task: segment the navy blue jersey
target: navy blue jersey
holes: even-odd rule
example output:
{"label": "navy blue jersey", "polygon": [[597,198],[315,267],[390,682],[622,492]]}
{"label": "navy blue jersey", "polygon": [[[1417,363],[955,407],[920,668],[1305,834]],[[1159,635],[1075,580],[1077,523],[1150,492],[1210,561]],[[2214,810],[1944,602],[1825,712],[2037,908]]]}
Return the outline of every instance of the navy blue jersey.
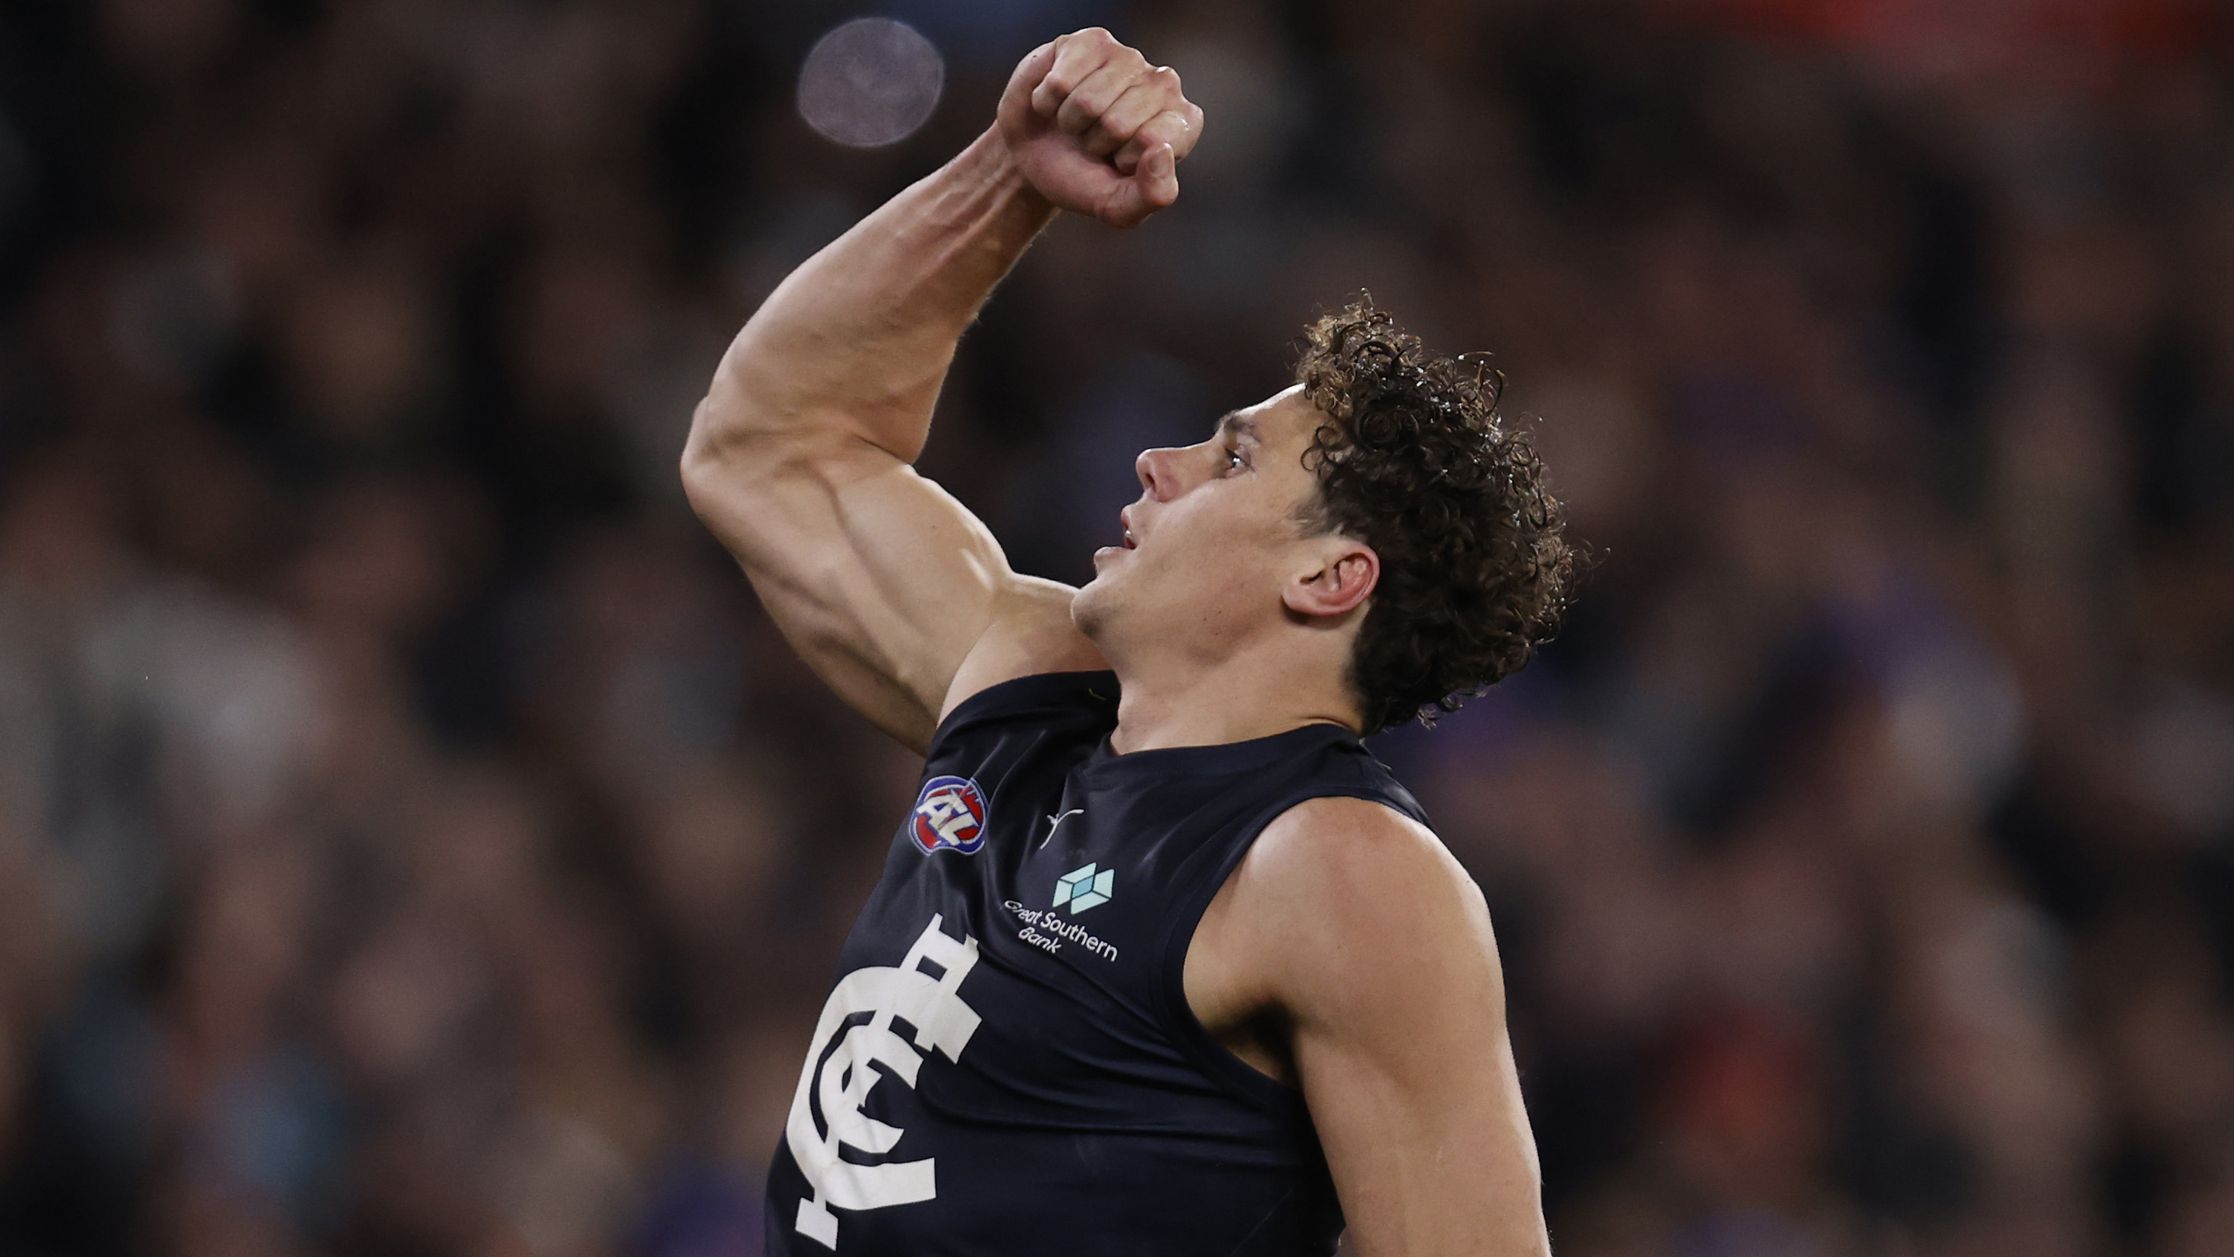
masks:
{"label": "navy blue jersey", "polygon": [[1348,729],[1319,723],[1240,743],[1113,753],[1118,687],[1110,671],[1034,675],[995,685],[957,705],[935,732],[916,805],[899,826],[884,872],[841,952],[837,981],[817,1024],[768,1184],[767,1251],[811,1257],[1090,1257],[1233,1257],[1332,1253],[1343,1220],[1301,1093],[1256,1071],[1223,1048],[1190,1012],[1181,981],[1188,944],[1207,905],[1266,823],[1303,799],[1340,794],[1379,800],[1425,823],[1420,806]]}

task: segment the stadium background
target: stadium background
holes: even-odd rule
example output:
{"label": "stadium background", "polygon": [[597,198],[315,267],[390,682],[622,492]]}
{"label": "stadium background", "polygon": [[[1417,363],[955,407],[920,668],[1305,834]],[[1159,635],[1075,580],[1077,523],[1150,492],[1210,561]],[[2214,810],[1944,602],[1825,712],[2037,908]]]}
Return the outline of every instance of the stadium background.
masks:
{"label": "stadium background", "polygon": [[1181,71],[1210,120],[1177,209],[1129,236],[1065,221],[1013,277],[964,347],[924,464],[994,525],[1022,569],[1077,580],[1134,492],[1130,459],[1280,385],[1301,322],[1361,285],[1445,348],[1494,348],[1600,565],[1571,629],[1534,667],[1436,730],[1380,738],[1492,902],[1556,1247],[1565,1256],[2227,1254],[2234,1234],[2234,92],[2225,9],[2185,0],[1222,3],[898,0],[941,57],[944,96],[904,143],[849,149],[801,119],[806,51],[858,5],[453,0],[9,0],[0,28],[0,1243],[7,1254],[693,1256],[757,1251],[757,1191],[834,953],[911,793],[916,764],[824,697],[686,510],[674,470],[692,407],[728,336],[786,269],[981,128],[1016,57],[1058,31],[1099,21]]}

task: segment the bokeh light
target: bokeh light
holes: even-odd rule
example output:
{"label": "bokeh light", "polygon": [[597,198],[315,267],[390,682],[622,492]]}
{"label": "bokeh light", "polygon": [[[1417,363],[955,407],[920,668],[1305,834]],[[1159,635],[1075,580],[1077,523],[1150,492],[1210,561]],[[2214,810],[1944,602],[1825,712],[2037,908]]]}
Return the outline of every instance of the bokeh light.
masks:
{"label": "bokeh light", "polygon": [[818,41],[808,54],[799,77],[798,106],[802,117],[820,133],[839,144],[865,148],[895,144],[917,131],[936,106],[944,84],[945,66],[939,51],[921,34],[905,23],[887,18],[860,18],[840,25]]}

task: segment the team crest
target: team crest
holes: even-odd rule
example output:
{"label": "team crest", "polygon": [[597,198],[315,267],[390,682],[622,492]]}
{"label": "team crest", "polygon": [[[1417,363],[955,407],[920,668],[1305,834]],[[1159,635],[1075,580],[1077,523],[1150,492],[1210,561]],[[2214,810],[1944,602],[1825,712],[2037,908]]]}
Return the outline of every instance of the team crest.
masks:
{"label": "team crest", "polygon": [[[957,1062],[980,1025],[980,1015],[961,996],[960,988],[980,957],[976,938],[953,939],[941,931],[942,918],[935,914],[897,967],[871,966],[855,970],[838,983],[824,1005],[787,1119],[785,1140],[810,1190],[795,1212],[795,1230],[834,1252],[839,1246],[841,1220],[836,1210],[870,1210],[936,1199],[938,1185],[937,1158],[889,1159],[907,1131],[868,1112],[872,1090],[889,1078],[885,1089],[917,1087],[919,1072],[934,1052]],[[926,961],[937,969],[937,976],[923,969]]]}
{"label": "team crest", "polygon": [[975,780],[943,774],[928,780],[920,793],[911,818],[911,833],[918,846],[928,854],[945,848],[972,855],[983,846],[988,808],[984,795]]}

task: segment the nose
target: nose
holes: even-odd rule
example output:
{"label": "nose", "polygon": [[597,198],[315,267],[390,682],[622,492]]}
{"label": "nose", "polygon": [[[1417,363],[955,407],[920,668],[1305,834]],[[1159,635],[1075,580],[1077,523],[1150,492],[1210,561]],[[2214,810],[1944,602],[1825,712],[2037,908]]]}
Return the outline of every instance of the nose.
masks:
{"label": "nose", "polygon": [[1180,481],[1174,461],[1177,450],[1166,447],[1145,449],[1136,457],[1136,474],[1151,497],[1159,501],[1167,501],[1179,490]]}

